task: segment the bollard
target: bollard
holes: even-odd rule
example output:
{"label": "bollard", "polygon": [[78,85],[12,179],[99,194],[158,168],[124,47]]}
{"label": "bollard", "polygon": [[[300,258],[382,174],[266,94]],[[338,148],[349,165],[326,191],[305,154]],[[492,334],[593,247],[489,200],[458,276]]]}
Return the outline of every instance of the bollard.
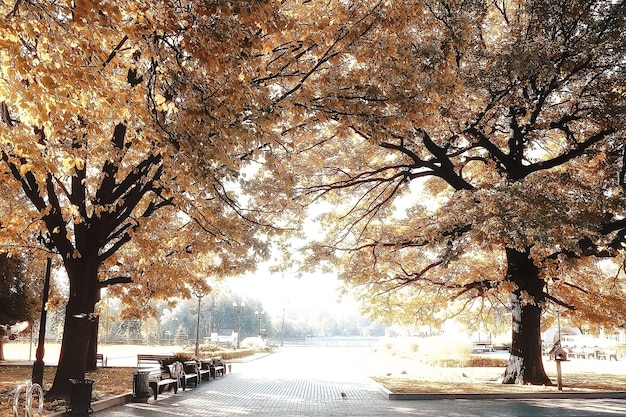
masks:
{"label": "bollard", "polygon": [[231,373],[232,371],[232,365],[230,364],[228,364],[228,373]]}
{"label": "bollard", "polygon": [[147,402],[150,396],[149,385],[149,375],[150,371],[144,370],[133,371],[133,402]]}
{"label": "bollard", "polygon": [[85,417],[94,412],[91,407],[91,399],[94,380],[86,379],[70,379],[71,386],[70,399],[70,405],[66,409],[66,413],[73,416],[78,416]]}

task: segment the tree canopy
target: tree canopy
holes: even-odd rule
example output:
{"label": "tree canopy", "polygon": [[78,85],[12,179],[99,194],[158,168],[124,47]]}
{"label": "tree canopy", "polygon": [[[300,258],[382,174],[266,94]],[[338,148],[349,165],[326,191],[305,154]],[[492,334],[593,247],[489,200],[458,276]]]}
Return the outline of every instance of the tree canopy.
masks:
{"label": "tree canopy", "polygon": [[4,247],[38,246],[43,251],[57,253],[70,281],[61,357],[51,396],[69,394],[69,378],[82,378],[89,355],[96,354],[97,305],[102,287],[126,300],[134,315],[152,313],[148,299],[190,295],[197,286],[209,292],[205,277],[219,278],[252,269],[257,261],[267,257],[267,238],[273,231],[261,217],[261,205],[250,210],[239,196],[240,172],[263,141],[257,110],[269,96],[264,88],[249,82],[257,60],[262,60],[267,34],[281,25],[274,2],[230,2],[45,1],[23,2],[19,0],[0,5],[0,70],[0,157],[3,180],[29,201],[3,213],[1,235]]}
{"label": "tree canopy", "polygon": [[[436,321],[463,310],[503,306],[513,313],[513,350],[504,382],[549,383],[541,364],[539,327],[541,311],[549,301],[570,310],[573,314],[610,326],[624,326],[624,271],[620,268],[624,241],[624,171],[625,40],[623,36],[626,8],[622,1],[411,1],[377,5],[367,30],[357,33],[353,40],[337,46],[334,64],[321,72],[315,90],[302,102],[307,111],[295,122],[286,139],[290,147],[284,154],[297,183],[295,195],[305,205],[314,200],[326,232],[318,243],[308,249],[308,263],[316,268],[321,262],[339,269],[344,280],[361,287],[370,314],[408,321]],[[605,257],[613,259],[613,267],[599,261]]]}
{"label": "tree canopy", "polygon": [[[624,107],[624,3],[619,1],[354,1],[350,2],[200,1],[16,1],[0,4],[0,168],[4,182],[29,200],[2,214],[0,238],[4,247],[33,246],[57,254],[68,274],[69,288],[63,344],[53,394],[69,393],[68,378],[81,378],[90,354],[95,361],[97,305],[102,287],[131,302],[136,315],[151,311],[147,299],[189,295],[198,286],[207,292],[206,276],[221,277],[251,269],[268,255],[272,234],[290,225],[292,213],[304,217],[312,201],[327,201],[335,206],[323,219],[328,228],[325,241],[310,250],[310,263],[333,262],[347,281],[367,288],[376,310],[403,305],[431,316],[451,298],[465,304],[476,297],[506,304],[514,312],[514,345],[508,381],[545,383],[538,345],[539,316],[546,300],[591,313],[576,300],[598,300],[597,291],[622,299],[621,276],[591,278],[582,268],[594,268],[597,256],[618,256],[624,234],[622,118]],[[402,218],[398,199],[426,195],[412,202]],[[610,322],[624,320],[617,310]]]}

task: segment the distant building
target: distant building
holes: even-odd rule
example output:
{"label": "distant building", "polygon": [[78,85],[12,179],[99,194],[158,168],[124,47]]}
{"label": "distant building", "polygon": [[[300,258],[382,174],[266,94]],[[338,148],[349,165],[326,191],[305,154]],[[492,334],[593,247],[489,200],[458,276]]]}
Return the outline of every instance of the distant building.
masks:
{"label": "distant building", "polygon": [[211,342],[216,344],[220,346],[231,347],[237,346],[238,338],[238,333],[231,329],[224,329],[216,333],[211,333]]}

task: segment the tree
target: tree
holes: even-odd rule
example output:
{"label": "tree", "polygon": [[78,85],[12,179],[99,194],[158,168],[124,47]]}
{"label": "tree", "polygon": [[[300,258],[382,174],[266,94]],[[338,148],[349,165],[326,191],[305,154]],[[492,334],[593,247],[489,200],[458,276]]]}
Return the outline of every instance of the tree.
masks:
{"label": "tree", "polygon": [[[39,295],[35,290],[36,286],[34,280],[28,273],[25,267],[25,263],[23,259],[16,257],[9,257],[7,253],[0,254],[0,325],[5,326],[15,325],[18,322],[28,321],[31,327],[37,315],[38,307],[40,307]],[[5,342],[5,338],[11,335],[4,328],[0,330],[0,360],[4,360],[4,352],[3,347]]]}
{"label": "tree", "polygon": [[5,246],[15,245],[15,240],[35,246],[38,239],[57,254],[67,274],[69,285],[62,345],[55,380],[47,395],[51,397],[69,395],[69,378],[83,379],[88,363],[94,365],[97,346],[98,312],[96,308],[102,288],[126,301],[128,317],[154,314],[149,298],[190,297],[190,288],[210,276],[219,278],[251,269],[265,256],[270,228],[260,236],[256,231],[268,224],[260,220],[262,205],[250,211],[236,195],[239,173],[263,141],[261,119],[252,119],[251,112],[268,100],[267,89],[250,84],[250,76],[264,59],[266,36],[280,23],[273,2],[231,3],[227,2],[129,1],[94,2],[76,1],[17,1],[0,5],[0,47],[2,54],[0,81],[0,154],[2,180],[10,185],[15,196],[22,192],[29,202],[5,214],[0,235]]}
{"label": "tree", "polygon": [[181,324],[178,328],[175,335],[174,339],[174,343],[177,345],[181,346],[185,346],[188,344],[189,340],[188,334],[185,327]]}
{"label": "tree", "polygon": [[602,257],[615,257],[619,266],[624,240],[624,126],[626,41],[623,36],[626,8],[623,1],[449,1],[379,3],[371,9],[368,29],[355,32],[345,29],[343,40],[333,47],[333,64],[317,74],[316,90],[299,97],[304,112],[285,121],[285,149],[281,156],[293,178],[296,199],[325,226],[325,237],[308,249],[308,264],[338,267],[344,280],[362,288],[371,313],[385,319],[439,321],[464,311],[504,306],[512,312],[512,351],[503,382],[550,384],[541,362],[540,317],[547,302],[611,326],[625,326],[626,320],[622,306],[626,296],[622,270],[612,274],[600,266]]}

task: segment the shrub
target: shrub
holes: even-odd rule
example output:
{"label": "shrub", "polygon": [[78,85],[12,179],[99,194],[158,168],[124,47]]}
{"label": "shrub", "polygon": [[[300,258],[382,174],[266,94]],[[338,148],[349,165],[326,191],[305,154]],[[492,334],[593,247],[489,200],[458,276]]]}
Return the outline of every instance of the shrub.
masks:
{"label": "shrub", "polygon": [[266,348],[266,346],[265,342],[262,338],[258,337],[249,337],[244,339],[241,343],[242,347],[251,349],[256,350],[262,350]]}
{"label": "shrub", "polygon": [[425,339],[419,348],[419,355],[424,357],[426,362],[432,364],[436,364],[440,366],[457,366],[468,361],[470,357],[471,345],[468,341],[448,336],[433,336]]}
{"label": "shrub", "polygon": [[[214,345],[203,345],[199,347],[199,359],[208,359],[217,356],[221,356],[224,360],[236,359],[252,355],[255,353],[253,349],[227,349]],[[194,360],[195,348],[193,347],[186,347],[180,354],[190,358],[185,360]]]}
{"label": "shrub", "polygon": [[166,359],[162,360],[162,364],[164,365],[168,365],[173,363],[177,361],[183,363],[187,361],[191,361],[195,359],[194,358],[193,355],[183,351],[184,352],[178,352],[176,353],[172,356]]}

